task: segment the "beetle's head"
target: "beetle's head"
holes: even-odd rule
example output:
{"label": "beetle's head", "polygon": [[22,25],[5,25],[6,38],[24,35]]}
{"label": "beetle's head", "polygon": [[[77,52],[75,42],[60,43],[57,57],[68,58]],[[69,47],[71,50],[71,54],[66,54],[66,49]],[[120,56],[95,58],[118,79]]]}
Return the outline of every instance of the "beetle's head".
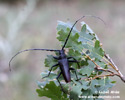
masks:
{"label": "beetle's head", "polygon": [[59,53],[60,55],[65,54],[64,48],[63,50],[60,50]]}
{"label": "beetle's head", "polygon": [[65,50],[63,50],[65,49],[61,50],[60,49],[59,54],[61,58],[67,56],[65,54]]}

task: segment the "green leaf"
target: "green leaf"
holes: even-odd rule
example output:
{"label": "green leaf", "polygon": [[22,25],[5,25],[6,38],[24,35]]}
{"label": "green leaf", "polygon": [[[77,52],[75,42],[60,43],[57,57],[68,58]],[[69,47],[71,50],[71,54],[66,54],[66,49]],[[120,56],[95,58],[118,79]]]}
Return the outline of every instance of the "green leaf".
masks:
{"label": "green leaf", "polygon": [[90,52],[89,55],[92,59],[93,58],[100,60],[104,57],[104,52],[100,45],[100,43],[97,39],[94,44],[95,45],[89,44],[91,43],[83,44],[84,48],[88,50]]}
{"label": "green leaf", "polygon": [[110,82],[113,83],[113,84],[117,82],[115,81]]}
{"label": "green leaf", "polygon": [[83,68],[80,70],[80,72],[83,76],[84,75],[90,76],[91,74],[94,70],[93,68],[87,66]]}
{"label": "green leaf", "polygon": [[[46,67],[50,67],[50,68],[54,65],[58,63],[56,59],[54,59],[52,55],[47,55],[47,57],[44,62],[44,63]],[[58,65],[57,67],[54,67],[53,70],[54,70],[58,69],[56,68],[59,67]]]}
{"label": "green leaf", "polygon": [[[67,43],[65,48],[71,48],[75,50],[80,51],[82,50],[82,47],[78,45],[81,45],[81,42],[78,42],[79,36],[79,34],[77,33],[74,35],[71,34],[69,39]],[[60,30],[58,33],[59,36],[56,38],[60,41],[61,41],[62,46],[63,46],[66,39],[70,30],[68,28],[66,32],[63,31],[65,30]]]}
{"label": "green leaf", "polygon": [[69,57],[75,57],[76,60],[80,60],[82,57],[81,53],[72,49],[69,49],[68,54]]}
{"label": "green leaf", "polygon": [[100,45],[100,43],[97,39],[95,43],[94,50],[92,51],[96,51],[95,52],[103,57],[104,56],[104,52]]}
{"label": "green leaf", "polygon": [[83,90],[82,93],[81,97],[84,97],[79,99],[81,100],[92,100],[94,99],[89,97],[93,96],[93,94],[91,90],[89,89],[87,90]]}
{"label": "green leaf", "polygon": [[79,100],[79,95],[83,94],[82,93],[80,88],[82,87],[78,85],[74,86],[72,86],[72,91],[70,93],[70,99],[77,100]]}
{"label": "green leaf", "polygon": [[66,93],[65,95],[61,90],[60,92],[60,87],[56,86],[54,82],[52,81],[51,80],[49,84],[45,84],[47,85],[43,87],[45,88],[37,89],[36,88],[36,92],[39,94],[37,95],[41,97],[45,96],[52,99],[53,100],[69,100],[67,97]]}
{"label": "green leaf", "polygon": [[97,90],[96,86],[100,85],[99,84],[97,79],[93,80],[92,79],[90,86],[91,92],[94,94],[96,94]]}
{"label": "green leaf", "polygon": [[95,39],[95,36],[87,31],[85,23],[82,27],[81,32],[78,34],[80,35],[79,40],[80,41],[84,44],[84,43],[88,44],[87,43],[93,44],[93,39]]}
{"label": "green leaf", "polygon": [[116,84],[112,83],[112,80],[108,77],[104,77],[104,79],[101,79],[100,82],[100,88],[97,88],[101,91],[106,91],[110,88],[111,88]]}
{"label": "green leaf", "polygon": [[[50,75],[49,75],[50,76],[43,79],[53,80],[56,79],[57,75],[57,74],[51,71]],[[46,76],[48,76],[49,73],[49,71],[46,71],[41,73],[42,78]]]}
{"label": "green leaf", "polygon": [[95,59],[95,63],[101,67],[102,68],[107,69],[107,64],[105,62],[101,61],[100,61],[97,59]]}
{"label": "green leaf", "polygon": [[[96,78],[98,79],[92,80],[83,80],[85,79],[91,78],[95,76],[101,75],[105,71],[101,71],[95,70],[95,64],[89,59],[86,57],[88,56],[98,65],[102,68],[107,69],[108,69],[108,65],[103,59],[104,55],[104,51],[100,45],[100,42],[97,36],[94,32],[92,32],[88,25],[84,24],[83,24],[81,28],[81,31],[79,31],[74,27],[71,33],[65,48],[68,48],[66,54],[67,57],[71,57],[71,56],[78,60],[79,65],[80,63],[80,68],[76,67],[78,66],[77,63],[73,62],[74,63],[69,63],[69,67],[75,68],[77,73],[78,79],[82,79],[82,80],[76,81],[76,75],[74,71],[70,71],[71,77],[71,82],[67,83],[63,82],[64,83],[63,86],[67,93],[70,93],[70,95],[67,95],[63,93],[60,89],[58,81],[57,82],[56,78],[59,72],[60,74],[60,69],[56,67],[54,67],[54,70],[57,69],[56,72],[51,72],[50,76],[45,78],[44,77],[44,82],[37,82],[38,85],[40,89],[37,89],[37,92],[40,97],[46,96],[47,97],[52,99],[50,100],[70,100],[68,99],[77,100],[103,100],[100,98],[98,98],[94,99],[89,97],[92,96],[97,96],[102,95],[97,91],[105,91],[112,87],[112,85],[113,87],[115,82],[113,81],[108,77]],[[69,33],[72,26],[72,24],[60,21],[58,22],[57,31],[58,36],[57,39],[61,42],[61,46],[63,46]],[[46,59],[45,60],[45,66],[50,68],[54,65],[58,63],[58,60],[54,59],[52,55],[48,55]],[[41,75],[43,77],[48,75],[49,71],[45,71],[47,72],[42,72]],[[64,81],[64,79],[62,75],[59,78],[60,82]],[[89,98],[80,98],[80,96],[86,96]],[[59,56],[59,54],[55,52],[55,56]]]}
{"label": "green leaf", "polygon": [[85,66],[81,68],[79,73],[83,75],[85,75],[89,76],[95,73],[95,71],[94,66],[96,65],[92,64],[94,63],[89,61],[87,66]]}
{"label": "green leaf", "polygon": [[[83,81],[77,81],[73,80],[71,84],[73,86],[69,86],[70,90],[70,99],[73,100],[79,100],[79,96],[82,94],[83,84],[80,83]],[[85,83],[84,82],[84,84],[85,84]]]}
{"label": "green leaf", "polygon": [[[68,22],[67,23],[60,21],[58,21],[57,30],[57,31],[64,30],[66,33],[67,31],[67,29],[70,30],[72,26],[72,24]],[[72,31],[73,35],[76,33],[78,33],[78,30],[74,27]],[[68,32],[69,32],[70,31],[68,31]]]}
{"label": "green leaf", "polygon": [[89,81],[87,81],[83,80],[82,83],[82,88],[85,90],[89,89]]}

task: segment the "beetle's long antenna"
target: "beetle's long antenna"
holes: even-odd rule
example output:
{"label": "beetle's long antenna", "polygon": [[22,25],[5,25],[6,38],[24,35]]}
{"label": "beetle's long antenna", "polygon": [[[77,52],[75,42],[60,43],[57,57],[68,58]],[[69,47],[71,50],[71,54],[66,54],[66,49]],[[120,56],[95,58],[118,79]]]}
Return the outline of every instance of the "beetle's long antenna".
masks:
{"label": "beetle's long antenna", "polygon": [[36,51],[40,50],[38,51],[55,51],[59,52],[59,50],[47,49],[26,49],[21,51],[20,51],[17,53],[10,59],[9,64],[9,69],[11,72],[11,66],[10,65],[12,60],[19,54],[23,52],[30,51],[38,50]]}
{"label": "beetle's long antenna", "polygon": [[69,33],[68,34],[68,35],[64,44],[62,48],[62,50],[63,50],[68,40],[71,33],[73,29],[73,28],[78,21],[85,17],[86,16],[83,16],[75,22],[71,28]]}
{"label": "beetle's long antenna", "polygon": [[100,20],[105,24],[103,25],[107,25],[105,23],[100,17],[91,15],[87,15],[83,16],[74,23],[70,30],[70,32],[69,32],[65,42],[62,48],[62,51],[66,45],[70,35],[74,27],[78,21],[85,17],[92,17],[96,18]]}
{"label": "beetle's long antenna", "polygon": [[104,25],[106,25],[105,21],[99,17],[98,16],[90,15],[85,15],[85,17],[91,17],[96,18],[103,22]]}

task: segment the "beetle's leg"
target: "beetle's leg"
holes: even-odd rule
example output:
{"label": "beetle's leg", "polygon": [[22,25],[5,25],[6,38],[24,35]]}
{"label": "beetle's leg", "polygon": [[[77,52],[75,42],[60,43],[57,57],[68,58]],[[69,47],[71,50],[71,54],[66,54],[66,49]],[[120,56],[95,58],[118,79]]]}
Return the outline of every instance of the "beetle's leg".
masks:
{"label": "beetle's leg", "polygon": [[51,73],[52,69],[58,65],[60,64],[56,64],[52,66],[47,76],[42,77],[44,78],[49,77],[50,73]]}
{"label": "beetle's leg", "polygon": [[78,80],[79,80],[75,69],[74,68],[70,68],[71,71],[72,69],[75,73],[77,81]]}
{"label": "beetle's leg", "polygon": [[66,93],[63,88],[59,80],[59,78],[62,73],[63,72],[60,72],[56,79],[57,79],[58,82],[60,86],[62,91],[65,93]]}
{"label": "beetle's leg", "polygon": [[55,56],[53,56],[54,59],[59,60],[59,57]]}
{"label": "beetle's leg", "polygon": [[[77,63],[77,64],[80,69],[80,66],[77,60],[73,57],[69,57],[66,59],[71,59],[72,58],[74,60],[68,60],[69,62],[73,62]],[[75,72],[75,73],[77,80],[79,80],[75,69],[74,68],[70,68],[70,70],[74,70]],[[80,81],[80,83],[81,83],[81,82]]]}
{"label": "beetle's leg", "polygon": [[70,56],[71,57],[67,57],[67,59],[71,59],[71,58],[77,61],[74,57]]}
{"label": "beetle's leg", "polygon": [[76,77],[77,80],[75,81],[79,81],[82,85],[82,83],[80,82],[75,69],[74,68],[70,68],[71,71],[72,69],[75,73]]}
{"label": "beetle's leg", "polygon": [[71,57],[66,58],[68,59],[72,59],[77,62],[79,62],[75,59],[77,58]]}
{"label": "beetle's leg", "polygon": [[80,67],[79,62],[73,57],[69,57],[66,59],[71,59],[72,58],[74,60],[69,60],[69,62],[76,62],[78,66],[79,69]]}

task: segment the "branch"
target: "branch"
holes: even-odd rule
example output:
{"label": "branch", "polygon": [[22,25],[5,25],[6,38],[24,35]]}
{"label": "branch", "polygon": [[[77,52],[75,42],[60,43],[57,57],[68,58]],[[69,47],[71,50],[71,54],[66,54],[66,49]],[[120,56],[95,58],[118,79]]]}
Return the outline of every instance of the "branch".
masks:
{"label": "branch", "polygon": [[106,69],[99,67],[95,67],[96,70],[99,70],[112,73],[112,74],[116,73],[108,69]]}
{"label": "branch", "polygon": [[106,54],[104,55],[106,59],[110,62],[109,65],[113,67],[112,68],[116,70],[118,73],[119,78],[120,77],[123,82],[125,82],[125,78],[118,68],[113,61],[109,56],[109,55]]}
{"label": "branch", "polygon": [[[117,76],[120,77],[121,80],[125,83],[125,77],[122,75],[122,73],[118,70],[118,67],[114,63],[111,58],[109,56],[105,55],[106,59],[108,59],[108,60],[110,62],[109,65],[111,65],[113,67],[113,69],[115,69],[118,72],[118,74],[108,69],[101,68],[98,64],[96,64],[94,60],[91,59],[91,58],[86,54],[86,57],[89,58],[96,65],[95,69],[97,69],[97,70],[101,70],[106,72],[110,72],[111,74],[108,74],[108,75],[100,75],[100,76],[97,76],[94,79],[99,77],[104,77],[104,76],[115,76],[115,75]],[[92,79],[93,79],[93,78]]]}
{"label": "branch", "polygon": [[115,74],[107,74],[105,75],[99,75],[92,78],[92,80],[96,79],[97,78],[109,76],[115,76]]}

